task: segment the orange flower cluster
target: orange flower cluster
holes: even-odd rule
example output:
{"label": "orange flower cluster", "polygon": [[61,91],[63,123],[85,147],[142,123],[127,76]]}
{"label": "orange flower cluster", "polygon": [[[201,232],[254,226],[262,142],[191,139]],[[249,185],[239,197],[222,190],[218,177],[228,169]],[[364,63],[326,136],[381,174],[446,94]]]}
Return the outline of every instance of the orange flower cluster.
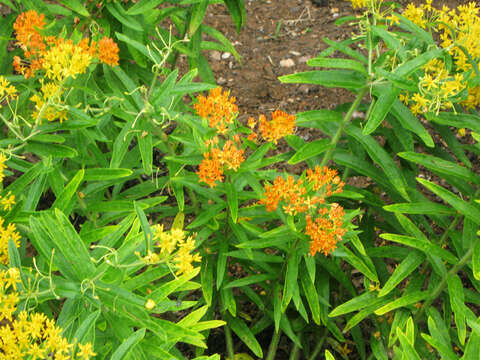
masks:
{"label": "orange flower cluster", "polygon": [[235,103],[235,97],[230,97],[230,92],[226,90],[222,92],[222,87],[217,87],[217,88],[210,90],[208,97],[198,96],[198,102],[194,106],[195,110],[200,117],[207,120],[211,128],[216,128],[219,134],[225,135],[229,129],[229,125],[233,124],[235,118],[238,114],[238,107]]}
{"label": "orange flower cluster", "polygon": [[[13,65],[15,70],[28,78],[35,75],[35,71],[42,69],[47,63],[52,64],[51,60],[44,58],[50,54],[57,54],[62,52],[65,48],[70,49],[69,62],[72,63],[78,62],[79,57],[84,59],[82,64],[89,64],[92,57],[96,57],[102,62],[111,66],[118,65],[119,57],[118,55],[119,51],[118,45],[111,39],[106,37],[100,40],[98,44],[94,41],[87,38],[83,39],[75,46],[71,40],[66,40],[52,36],[45,36],[41,33],[46,23],[44,14],[39,14],[34,10],[30,10],[19,15],[16,20],[13,26],[15,30],[16,34],[17,45],[21,47],[27,60],[24,60],[17,56],[14,57]],[[65,54],[62,59],[65,60],[66,56]],[[58,66],[64,64],[54,64]],[[84,60],[88,58],[88,62]]]}
{"label": "orange flower cluster", "polygon": [[343,218],[345,214],[344,210],[338,203],[331,203],[329,209],[325,208],[320,209],[318,212],[320,216],[314,219],[309,215],[306,216],[307,225],[306,226],[305,233],[311,238],[310,247],[310,253],[313,257],[317,252],[321,252],[325,255],[327,255],[336,248],[337,241],[341,241],[342,237],[347,231],[343,226]]}
{"label": "orange flower cluster", "polygon": [[[327,255],[336,248],[336,243],[341,240],[346,231],[343,227],[343,221],[344,211],[342,207],[336,203],[330,204],[325,203],[325,198],[342,192],[344,184],[337,175],[337,171],[326,167],[321,168],[318,166],[313,170],[307,170],[306,182],[300,179],[296,182],[292,176],[288,176],[286,180],[279,176],[272,185],[265,185],[265,197],[258,202],[266,207],[267,211],[275,211],[281,201],[284,212],[290,215],[305,214],[305,218],[307,222],[305,233],[311,238],[310,249],[310,253],[313,257],[318,251]],[[313,197],[309,194],[311,190],[315,191]]]}
{"label": "orange flower cluster", "polygon": [[[269,122],[263,114],[259,116],[258,127],[261,134],[264,139],[270,142],[274,142],[276,145],[278,140],[287,135],[293,134],[294,132],[296,117],[295,115],[290,115],[285,112],[280,110],[277,110],[272,113],[272,120]],[[256,122],[254,118],[250,118],[248,121],[248,125],[252,130],[256,127]],[[251,140],[255,139],[258,136],[254,133],[252,133],[249,138]]]}
{"label": "orange flower cluster", "polygon": [[[201,181],[207,183],[212,188],[216,185],[215,181],[223,181],[224,169],[237,171],[244,159],[244,150],[238,148],[232,140],[227,140],[222,149],[215,147],[218,142],[218,138],[214,138],[209,144],[213,144],[209,152],[204,153],[204,158],[200,165],[197,173]],[[237,143],[238,147],[240,145],[238,141]]]}

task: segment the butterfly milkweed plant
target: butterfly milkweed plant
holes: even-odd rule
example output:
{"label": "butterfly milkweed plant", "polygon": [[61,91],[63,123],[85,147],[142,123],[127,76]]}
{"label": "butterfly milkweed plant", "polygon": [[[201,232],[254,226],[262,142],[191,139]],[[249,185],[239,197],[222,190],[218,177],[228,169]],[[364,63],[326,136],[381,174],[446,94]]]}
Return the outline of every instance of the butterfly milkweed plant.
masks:
{"label": "butterfly milkweed plant", "polygon": [[[337,42],[324,38],[323,50],[307,63],[314,69],[280,77],[279,81],[343,89],[351,100],[330,110],[322,109],[292,114],[279,108],[268,114],[241,113],[242,100],[233,96],[235,89],[218,88],[204,52],[212,49],[229,52],[240,62],[240,56],[222,32],[203,23],[211,3],[223,3],[239,32],[246,22],[244,0],[0,1],[8,10],[0,22],[0,118],[3,124],[0,145],[0,359],[268,359],[448,359],[478,360],[480,349],[480,191],[480,115],[480,8],[474,1],[451,9],[438,0],[405,5],[379,0],[350,0],[353,16],[337,19],[337,25],[348,24],[355,29],[349,39]],[[308,143],[297,132],[302,127],[322,135]],[[178,66],[180,56],[188,58],[188,65]]]}

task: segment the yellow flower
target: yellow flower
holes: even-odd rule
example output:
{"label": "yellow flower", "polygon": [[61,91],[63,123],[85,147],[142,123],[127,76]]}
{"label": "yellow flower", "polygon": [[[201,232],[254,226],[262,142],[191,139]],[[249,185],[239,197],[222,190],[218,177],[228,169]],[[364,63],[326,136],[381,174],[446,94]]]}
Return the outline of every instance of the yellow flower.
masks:
{"label": "yellow flower", "polygon": [[77,75],[85,73],[86,69],[90,64],[93,56],[87,51],[86,51],[80,46],[76,45],[71,41],[61,41],[43,54],[43,60],[42,67],[46,72],[46,78],[63,81],[69,77],[76,78]]}
{"label": "yellow flower", "polygon": [[153,310],[151,309],[155,308],[156,304],[155,303],[152,299],[148,299],[145,305],[145,308],[148,310]]}
{"label": "yellow flower", "polygon": [[11,194],[11,192],[7,192],[9,193],[4,197],[0,195],[0,203],[3,207],[3,209],[4,211],[11,210],[13,205],[15,205],[15,195]]}
{"label": "yellow flower", "polygon": [[[67,110],[63,109],[59,109],[63,104],[61,97],[62,90],[59,85],[53,82],[49,82],[43,83],[39,92],[31,97],[30,100],[35,103],[35,109],[32,113],[32,117],[35,121],[41,112],[40,122],[45,119],[49,121],[53,121],[58,119],[61,123],[67,119]],[[47,105],[46,104],[47,102],[51,102]]]}
{"label": "yellow flower", "polygon": [[96,356],[96,352],[95,354],[92,350],[92,344],[87,342],[86,344],[82,345],[83,344],[78,344],[78,346],[80,349],[79,353],[78,351],[77,353],[77,357],[81,357],[86,360],[87,360],[92,356]]}
{"label": "yellow flower", "polygon": [[351,3],[353,8],[357,8],[364,7],[366,6],[367,0],[350,0]]}
{"label": "yellow flower", "polygon": [[[16,232],[16,228],[15,224],[8,224],[5,228],[4,223],[4,219],[0,216],[0,263],[6,265],[9,263],[8,246],[9,239],[13,239],[12,240],[17,248],[18,248],[20,244],[20,236],[18,232]],[[12,269],[8,271],[13,271]],[[14,286],[14,284],[11,285]]]}

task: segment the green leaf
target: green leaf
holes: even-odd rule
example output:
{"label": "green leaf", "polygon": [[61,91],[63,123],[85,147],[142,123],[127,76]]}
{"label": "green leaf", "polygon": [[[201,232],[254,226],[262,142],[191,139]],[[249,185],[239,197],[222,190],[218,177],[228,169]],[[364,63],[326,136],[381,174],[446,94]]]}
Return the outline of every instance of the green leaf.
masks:
{"label": "green leaf", "polygon": [[375,271],[376,270],[372,269],[368,266],[358,257],[350,250],[345,246],[343,246],[341,250],[345,252],[344,260],[351,264],[353,267],[359,271],[369,279],[374,282],[378,282],[378,276]]}
{"label": "green leaf", "polygon": [[309,307],[311,311],[314,322],[319,326],[321,322],[320,311],[320,306],[319,299],[317,291],[315,287],[314,281],[307,270],[307,268],[302,261],[300,265],[301,268],[299,276],[300,278],[304,294],[307,300]]}
{"label": "green leaf", "polygon": [[229,182],[225,184],[227,199],[227,203],[231,219],[232,219],[233,223],[237,223],[238,213],[238,194],[232,182]]}
{"label": "green leaf", "polygon": [[288,164],[296,164],[300,162],[304,161],[320,154],[327,150],[330,146],[330,139],[322,139],[320,140],[315,140],[308,143],[303,146],[297,151],[296,151],[294,156],[289,159]]}
{"label": "green leaf", "polygon": [[422,360],[415,350],[414,346],[407,337],[400,329],[401,328],[397,328],[397,334],[401,344],[403,350],[402,355],[404,359],[409,360]]}
{"label": "green leaf", "polygon": [[480,240],[479,242],[478,239],[474,243],[473,253],[472,258],[473,274],[476,280],[480,280]]}
{"label": "green leaf", "polygon": [[339,122],[343,119],[340,112],[324,109],[314,110],[302,112],[296,114],[296,120],[295,125],[300,127],[315,128],[321,128],[321,125],[325,122]]}
{"label": "green leaf", "polygon": [[78,156],[78,152],[74,149],[70,147],[64,145],[56,144],[47,144],[33,141],[28,143],[25,149],[26,152],[30,152],[40,156],[45,157],[51,156],[54,158],[73,158]]}
{"label": "green leaf", "polygon": [[[349,47],[345,45],[346,41],[338,42],[336,42],[324,37],[324,38],[321,39],[326,43],[333,49],[341,52],[351,57],[356,59],[365,64],[368,64],[368,60],[364,55],[359,52],[353,50]],[[321,56],[325,56],[328,55],[323,52],[322,52]]]}
{"label": "green leaf", "polygon": [[143,14],[145,15],[149,13],[159,5],[166,0],[140,0],[128,9],[126,12],[127,15],[138,15]]}
{"label": "green leaf", "polygon": [[37,163],[26,171],[5,189],[4,192],[6,194],[10,192],[18,197],[23,190],[41,173],[45,170],[45,166],[48,166],[48,162],[42,161]]}
{"label": "green leaf", "polygon": [[407,57],[405,49],[400,40],[396,37],[390,32],[378,26],[371,26],[370,28],[373,34],[382,38],[389,49],[395,51],[399,56],[402,61],[405,61]]}
{"label": "green leaf", "polygon": [[417,251],[413,251],[399,264],[393,273],[387,281],[377,296],[381,297],[386,295],[396,288],[397,285],[402,281],[420,265],[424,261],[425,257],[423,254]]}
{"label": "green leaf", "polygon": [[97,310],[86,317],[78,327],[73,337],[73,338],[78,340],[76,342],[84,344],[88,339],[88,334],[93,331],[94,331],[95,327],[95,324],[101,312],[100,310]]}
{"label": "green leaf", "polygon": [[362,133],[361,129],[352,125],[348,125],[345,130],[350,136],[354,137],[357,141],[361,143],[364,148],[368,153],[372,160],[380,166],[384,171],[386,176],[401,196],[408,200],[410,200],[407,190],[407,184],[402,172],[399,169],[394,161],[386,151],[378,143],[372,136],[366,136]]}
{"label": "green leaf", "polygon": [[298,280],[297,282],[298,277],[299,257],[296,249],[289,254],[290,257],[287,264],[284,287],[283,289],[282,304],[281,308],[282,312],[285,312],[290,301],[291,300],[296,288],[298,288]]}
{"label": "green leaf", "polygon": [[188,27],[188,33],[190,37],[193,36],[203,21],[209,1],[207,0],[201,0],[192,6],[191,11],[191,16],[190,21]]}
{"label": "green leaf", "polygon": [[440,114],[428,113],[426,114],[426,118],[431,121],[435,122],[442,125],[452,126],[458,128],[465,128],[470,129],[477,133],[480,132],[480,116],[472,114],[463,113],[443,112],[438,113]]}
{"label": "green leaf", "polygon": [[114,18],[116,18],[119,22],[128,27],[139,32],[143,32],[143,28],[141,24],[132,17],[127,15],[121,5],[117,3],[107,3],[105,6],[106,8]]}
{"label": "green leaf", "polygon": [[261,358],[263,357],[263,353],[262,349],[260,345],[251,331],[245,323],[241,319],[232,317],[229,313],[225,313],[224,316],[227,322],[228,326],[230,326],[233,331],[242,341],[256,356]]}
{"label": "green leaf", "polygon": [[435,255],[452,264],[458,263],[458,259],[452,254],[448,251],[437,245],[432,243],[428,240],[424,240],[420,238],[402,235],[383,233],[385,234],[380,234],[380,237],[386,240],[391,241],[415,248],[422,251],[427,255]]}
{"label": "green leaf", "polygon": [[86,181],[105,181],[114,180],[132,175],[133,171],[129,169],[116,168],[89,168],[85,170],[83,180]]}
{"label": "green leaf", "polygon": [[244,0],[224,0],[225,5],[226,5],[231,16],[235,24],[237,33],[239,33],[242,27],[245,25],[246,21],[246,11],[244,3]]}
{"label": "green leaf", "polygon": [[438,352],[442,359],[449,360],[458,360],[458,356],[451,349],[447,344],[447,343],[442,342],[441,339],[433,337],[427,334],[423,333],[422,332],[421,336],[425,341],[438,351]]}
{"label": "green leaf", "polygon": [[225,289],[245,286],[253,284],[258,284],[263,282],[267,280],[272,280],[276,278],[277,277],[273,274],[261,274],[257,275],[253,275],[249,276],[229,282],[228,284],[223,287]]}
{"label": "green leaf", "polygon": [[84,169],[80,169],[76,174],[68,184],[67,184],[62,192],[56,199],[51,208],[57,208],[63,212],[67,212],[69,205],[79,186],[83,180],[84,176]]}
{"label": "green leaf", "polygon": [[90,15],[89,13],[79,0],[61,0],[61,3],[72,10],[85,17],[89,17]]}
{"label": "green leaf", "polygon": [[421,183],[425,187],[434,193],[452,206],[463,215],[471,220],[478,225],[480,225],[480,210],[476,207],[462,200],[451,192],[438,185],[434,183],[421,178],[417,178],[417,181]]}
{"label": "green leaf", "polygon": [[145,337],[146,329],[147,328],[143,328],[136,331],[130,336],[126,339],[121,344],[112,355],[111,360],[119,360],[128,359],[128,355],[131,350]]}
{"label": "green leaf", "polygon": [[[156,51],[149,51],[149,49],[145,45],[140,42],[136,40],[132,39],[124,34],[117,32],[116,31],[115,35],[119,40],[124,42],[132,47],[138,51],[142,54],[147,58],[151,59],[154,62],[158,64],[161,63],[161,59],[159,55],[158,55]],[[150,2],[149,0],[146,1]]]}
{"label": "green leaf", "polygon": [[411,32],[416,35],[416,37],[420,39],[429,45],[434,45],[435,43],[431,34],[431,33],[427,32],[407,18],[397,13],[394,15],[399,18],[400,18],[401,22],[399,26],[403,29],[405,29]]}
{"label": "green leaf", "polygon": [[335,58],[317,57],[318,58],[313,58],[307,61],[307,65],[314,67],[314,66],[321,67],[331,68],[346,69],[357,71],[366,75],[368,74],[364,66],[359,62],[354,60],[348,59]]}
{"label": "green leaf", "polygon": [[221,203],[210,207],[204,211],[192,222],[185,228],[188,229],[193,229],[207,223],[213,218],[219,214],[220,214],[223,209],[224,209],[226,205],[225,203]]}
{"label": "green leaf", "polygon": [[330,317],[334,317],[342,315],[365,308],[370,302],[377,298],[376,294],[373,292],[364,292],[364,293],[338,306],[334,309],[327,315]]}
{"label": "green leaf", "polygon": [[436,58],[440,58],[444,51],[443,49],[432,49],[418,56],[417,56],[396,68],[393,72],[396,75],[402,77],[406,77],[422,67],[426,64],[431,60]]}
{"label": "green leaf", "polygon": [[400,123],[408,130],[416,134],[424,142],[426,146],[434,148],[434,144],[433,139],[417,118],[411,112],[404,104],[398,100],[395,100],[391,109],[391,112]]}
{"label": "green leaf", "polygon": [[384,306],[374,312],[375,314],[380,316],[386,313],[396,309],[420,302],[428,298],[430,294],[426,290],[425,292],[419,291],[415,291],[411,293],[396,299]]}
{"label": "green leaf", "polygon": [[[202,24],[201,27],[201,31],[217,41],[219,43],[214,43],[218,49],[219,44],[222,50],[229,52],[234,56],[237,61],[241,62],[241,57],[235,48],[231,43],[227,37],[221,32],[212,27]],[[203,41],[200,45],[202,49],[206,45],[207,41]]]}
{"label": "green leaf", "polygon": [[430,202],[423,202],[401,203],[389,205],[382,207],[387,211],[392,212],[396,212],[408,214],[438,215],[455,215],[456,211],[450,207],[441,204]]}
{"label": "green leaf", "polygon": [[400,90],[392,85],[382,88],[380,92],[380,95],[375,103],[371,112],[370,112],[363,130],[363,135],[368,135],[375,131],[385,118],[388,113],[396,100]]}
{"label": "green leaf", "polygon": [[141,156],[143,168],[146,175],[151,175],[153,170],[152,171],[153,157],[153,153],[152,134],[148,133],[144,134],[137,134],[137,139]]}
{"label": "green leaf", "polygon": [[474,173],[467,168],[456,163],[449,161],[430,155],[412,152],[401,152],[397,155],[409,161],[411,161],[424,166],[429,169],[438,174],[443,175],[451,176],[459,178],[468,182],[475,182],[476,184],[480,184],[480,176]]}
{"label": "green leaf", "polygon": [[146,252],[151,251],[153,251],[153,235],[147,218],[144,211],[138,203],[134,201],[134,206],[137,217],[139,219],[144,235]]}
{"label": "green leaf", "polygon": [[339,87],[349,89],[358,89],[363,88],[366,84],[366,78],[357,72],[348,70],[327,70],[325,71],[309,71],[292,74],[279,77],[279,80],[284,83],[301,83],[319,85],[326,87],[333,87],[335,88]]}
{"label": "green leaf", "polygon": [[466,335],[466,318],[465,309],[466,311],[464,294],[462,282],[458,275],[454,274],[447,277],[447,285],[451,308],[454,313],[455,322],[457,327],[457,332],[459,341],[461,345],[465,345]]}

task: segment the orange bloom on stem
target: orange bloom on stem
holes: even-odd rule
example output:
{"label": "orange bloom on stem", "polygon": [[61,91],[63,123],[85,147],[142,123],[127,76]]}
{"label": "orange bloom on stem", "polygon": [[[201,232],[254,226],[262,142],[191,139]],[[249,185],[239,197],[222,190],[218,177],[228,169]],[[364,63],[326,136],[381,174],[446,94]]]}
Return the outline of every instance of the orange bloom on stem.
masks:
{"label": "orange bloom on stem", "polygon": [[16,38],[18,43],[22,48],[27,58],[29,58],[39,52],[47,48],[39,31],[42,30],[46,23],[44,14],[39,14],[34,10],[30,10],[20,14],[17,18],[13,26],[16,33]]}
{"label": "orange bloom on stem", "polygon": [[259,120],[259,129],[262,136],[265,140],[273,142],[276,144],[278,140],[287,135],[294,134],[295,122],[296,118],[295,115],[290,115],[280,110],[276,110],[276,111],[272,113],[272,120],[268,122],[264,115],[260,115]]}
{"label": "orange bloom on stem", "polygon": [[[343,223],[344,209],[337,203],[330,204],[330,209],[326,211],[326,207],[319,210],[319,214],[320,216],[312,220],[312,217],[308,215],[306,217],[307,224],[305,232],[311,239],[310,246],[310,253],[313,257],[318,251],[326,255],[335,250],[337,242],[341,241],[343,236],[347,230],[342,227]],[[325,212],[328,212],[328,218],[325,213]]]}
{"label": "orange bloom on stem", "polygon": [[235,103],[235,97],[230,97],[230,92],[226,90],[222,92],[222,87],[217,87],[217,88],[210,90],[208,97],[198,96],[198,102],[193,106],[198,115],[202,118],[207,120],[211,128],[216,128],[219,134],[225,134],[228,130],[228,126],[233,123],[234,118],[238,115],[238,107]]}
{"label": "orange bloom on stem", "polygon": [[[215,185],[215,180],[223,181],[223,174],[225,169],[237,171],[244,159],[244,150],[236,147],[233,141],[229,140],[224,143],[223,150],[215,147],[211,148],[209,152],[204,153],[204,158],[200,165],[197,173],[201,181],[207,183],[212,189]],[[212,142],[216,144],[218,142]]]}
{"label": "orange bloom on stem", "polygon": [[[265,205],[267,211],[275,211],[278,207],[279,203],[283,202],[283,207],[284,212],[292,216],[302,213],[306,213],[305,218],[307,223],[305,233],[311,238],[310,249],[310,253],[312,256],[319,252],[327,255],[336,248],[337,243],[347,231],[343,226],[344,209],[339,204],[335,203],[329,205],[325,203],[325,198],[334,194],[342,192],[343,184],[337,175],[337,171],[329,169],[325,166],[322,170],[318,165],[314,170],[307,170],[307,184],[301,180],[295,181],[292,176],[288,176],[286,180],[282,176],[277,177],[272,185],[265,185],[265,191],[264,198],[259,201],[259,204]],[[313,189],[315,193],[313,196],[308,196],[307,189]]]}
{"label": "orange bloom on stem", "polygon": [[105,37],[98,42],[98,57],[100,61],[110,66],[114,66],[119,64],[119,54],[118,56],[119,50],[118,45],[111,38]]}

